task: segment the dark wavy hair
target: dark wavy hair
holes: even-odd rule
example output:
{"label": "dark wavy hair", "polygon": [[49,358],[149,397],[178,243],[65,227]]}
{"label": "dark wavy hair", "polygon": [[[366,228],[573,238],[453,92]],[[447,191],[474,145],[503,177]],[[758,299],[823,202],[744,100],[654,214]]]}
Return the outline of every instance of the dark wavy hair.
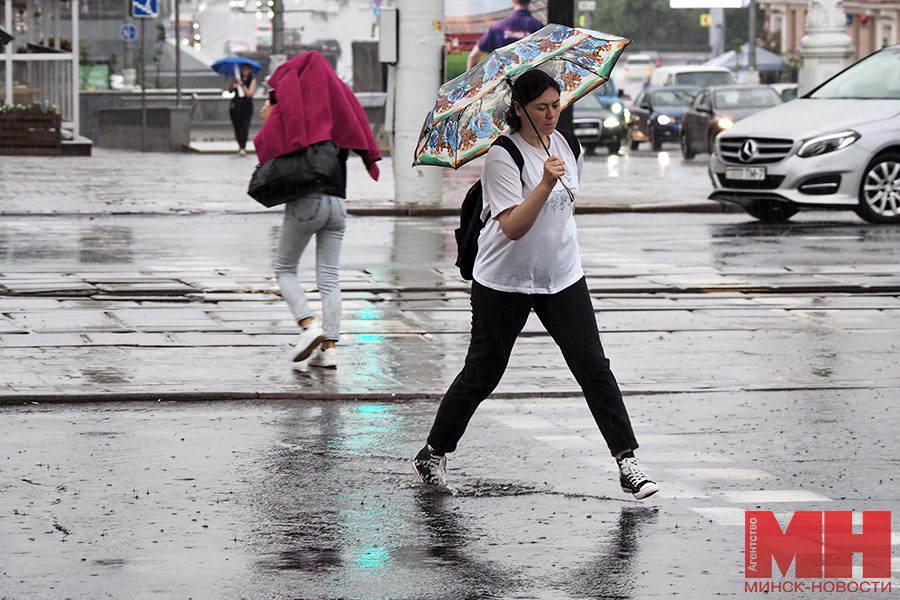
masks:
{"label": "dark wavy hair", "polygon": [[531,69],[520,75],[513,84],[512,100],[511,105],[506,114],[506,123],[512,131],[517,132],[522,126],[522,121],[515,111],[514,105],[517,101],[523,108],[529,103],[549,89],[553,89],[560,93],[560,87],[556,80],[540,69]]}

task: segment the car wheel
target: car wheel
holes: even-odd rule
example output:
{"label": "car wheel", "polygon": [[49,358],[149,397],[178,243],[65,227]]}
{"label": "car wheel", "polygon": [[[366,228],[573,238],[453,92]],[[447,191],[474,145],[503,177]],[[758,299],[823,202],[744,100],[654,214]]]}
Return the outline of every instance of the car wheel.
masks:
{"label": "car wheel", "polygon": [[592,155],[596,153],[596,146],[594,145],[583,145],[583,148],[586,155]]}
{"label": "car wheel", "polygon": [[900,154],[892,153],[887,153],[875,157],[866,168],[863,174],[859,194],[859,203],[856,210],[860,217],[869,222],[886,224],[900,223]]}
{"label": "car wheel", "polygon": [[662,142],[658,141],[654,132],[654,129],[651,127],[649,131],[649,142],[653,151],[660,151],[662,148]]}
{"label": "car wheel", "polygon": [[795,208],[787,202],[760,200],[755,203],[744,207],[746,212],[753,217],[763,222],[770,223],[780,223],[785,222],[797,212]]}
{"label": "car wheel", "polygon": [[614,155],[619,153],[621,146],[621,141],[617,140],[610,144],[608,148],[610,155]]}
{"label": "car wheel", "polygon": [[633,151],[637,151],[639,148],[640,142],[635,141],[632,136],[632,138],[630,138],[630,149]]}
{"label": "car wheel", "polygon": [[695,153],[691,144],[690,139],[686,131],[682,131],[680,138],[680,144],[682,152],[684,159],[689,160],[693,159],[695,157]]}

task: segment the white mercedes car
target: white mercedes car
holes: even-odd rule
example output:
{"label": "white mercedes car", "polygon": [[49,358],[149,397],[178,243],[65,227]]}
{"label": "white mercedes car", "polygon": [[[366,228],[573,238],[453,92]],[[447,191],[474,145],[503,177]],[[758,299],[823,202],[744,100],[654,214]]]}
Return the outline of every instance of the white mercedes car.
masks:
{"label": "white mercedes car", "polygon": [[709,199],[739,204],[753,217],[768,222],[785,221],[799,210],[850,209],[867,221],[875,223],[900,223],[900,44],[882,49],[857,62],[800,98],[757,113],[738,122],[716,138],[715,151],[710,158],[710,175],[715,189]]}

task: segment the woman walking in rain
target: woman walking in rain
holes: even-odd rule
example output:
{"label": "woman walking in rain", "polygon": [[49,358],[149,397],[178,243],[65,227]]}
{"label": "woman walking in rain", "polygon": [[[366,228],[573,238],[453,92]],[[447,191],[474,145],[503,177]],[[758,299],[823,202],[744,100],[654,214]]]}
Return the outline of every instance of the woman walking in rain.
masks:
{"label": "woman walking in rain", "polygon": [[618,385],[604,353],[581,263],[573,213],[574,201],[565,188],[577,194],[583,163],[581,155],[577,160],[565,137],[555,130],[560,111],[560,89],[555,79],[535,68],[520,75],[513,87],[513,103],[507,114],[508,134],[525,159],[522,173],[507,150],[496,145],[488,151],[481,176],[485,209],[489,209],[491,217],[480,234],[471,290],[472,318],[471,338],[464,366],[443,397],[425,446],[412,461],[415,473],[424,484],[446,485],[446,454],[454,451],[478,405],[496,388],[505,370],[515,341],[533,309],[558,346],[583,391],[590,410],[619,468],[621,489],[641,500],[657,492],[659,488],[637,465],[633,452],[638,446]]}
{"label": "woman walking in rain", "polygon": [[257,82],[253,74],[253,67],[248,64],[242,64],[239,78],[235,77],[232,81],[229,88],[235,94],[230,103],[230,115],[239,149],[240,157],[246,154],[245,149],[249,134],[249,128],[253,113],[253,106],[252,97],[257,87]]}
{"label": "woman walking in rain", "polygon": [[[309,361],[310,366],[336,368],[341,315],[341,295],[338,272],[342,241],[346,226],[346,160],[350,149],[360,155],[372,179],[378,180],[380,154],[364,110],[353,92],[337,76],[328,61],[318,52],[310,51],[296,56],[279,67],[266,83],[272,89],[261,113],[266,122],[254,140],[260,164],[278,156],[305,150],[313,145],[332,142],[338,147],[339,172],[335,178],[321,180],[300,197],[286,204],[273,266],[281,292],[301,330],[290,353],[290,361],[302,362],[318,350]],[[316,279],[322,302],[321,322],[314,316],[297,276],[298,267],[302,254],[314,235],[316,239]]]}

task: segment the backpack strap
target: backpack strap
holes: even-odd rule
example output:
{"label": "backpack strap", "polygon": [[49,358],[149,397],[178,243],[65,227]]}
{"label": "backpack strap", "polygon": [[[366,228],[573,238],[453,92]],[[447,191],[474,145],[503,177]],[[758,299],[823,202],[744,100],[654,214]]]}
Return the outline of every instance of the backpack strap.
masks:
{"label": "backpack strap", "polygon": [[571,149],[576,160],[580,157],[581,153],[581,145],[578,139],[572,132],[567,130],[557,129],[557,130],[566,140]]}
{"label": "backpack strap", "polygon": [[520,174],[520,179],[523,169],[524,171],[524,158],[521,152],[512,139],[505,135],[500,135],[492,144],[492,146],[496,145],[504,148],[511,156],[518,167]]}

